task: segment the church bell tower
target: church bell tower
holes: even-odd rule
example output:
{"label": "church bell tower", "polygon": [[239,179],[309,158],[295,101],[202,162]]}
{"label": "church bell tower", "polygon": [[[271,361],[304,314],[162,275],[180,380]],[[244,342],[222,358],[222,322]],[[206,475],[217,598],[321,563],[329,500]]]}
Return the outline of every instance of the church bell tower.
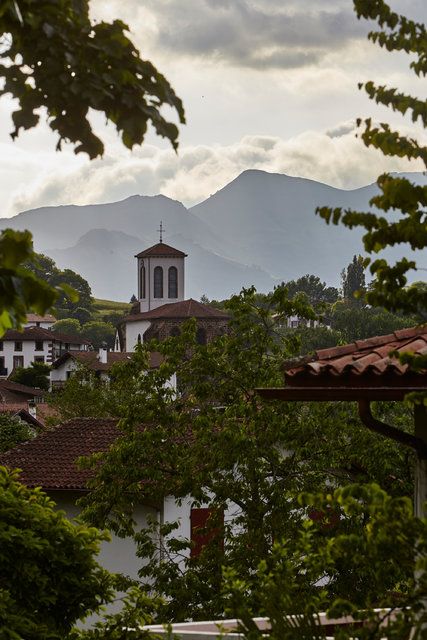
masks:
{"label": "church bell tower", "polygon": [[164,227],[161,221],[160,226],[160,242],[136,255],[138,272],[138,298],[141,312],[147,312],[168,303],[182,302],[185,298],[185,284],[184,280],[185,270],[184,264],[187,254],[164,243],[163,238]]}

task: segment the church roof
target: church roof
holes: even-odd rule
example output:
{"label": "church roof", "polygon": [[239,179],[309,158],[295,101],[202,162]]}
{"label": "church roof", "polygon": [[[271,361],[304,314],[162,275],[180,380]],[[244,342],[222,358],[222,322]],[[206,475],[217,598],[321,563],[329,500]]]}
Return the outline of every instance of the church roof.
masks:
{"label": "church roof", "polygon": [[124,318],[124,322],[131,322],[141,320],[168,319],[206,318],[219,319],[228,319],[230,315],[213,307],[203,304],[191,298],[180,302],[164,304],[150,311],[129,315]]}
{"label": "church roof", "polygon": [[145,250],[144,250],[135,256],[136,258],[151,257],[186,257],[187,254],[164,243],[160,242]]}

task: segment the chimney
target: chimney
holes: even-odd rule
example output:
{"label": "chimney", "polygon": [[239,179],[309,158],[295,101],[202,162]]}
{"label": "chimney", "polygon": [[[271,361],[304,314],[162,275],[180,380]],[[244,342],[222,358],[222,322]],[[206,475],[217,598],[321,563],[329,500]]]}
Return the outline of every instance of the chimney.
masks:
{"label": "chimney", "polygon": [[34,400],[31,400],[29,401],[28,402],[28,413],[34,418],[38,417],[37,416],[36,413],[37,415],[36,402],[35,404]]}
{"label": "chimney", "polygon": [[107,364],[107,358],[108,350],[107,345],[104,341],[99,349],[99,351],[98,358],[100,363],[105,364]]}

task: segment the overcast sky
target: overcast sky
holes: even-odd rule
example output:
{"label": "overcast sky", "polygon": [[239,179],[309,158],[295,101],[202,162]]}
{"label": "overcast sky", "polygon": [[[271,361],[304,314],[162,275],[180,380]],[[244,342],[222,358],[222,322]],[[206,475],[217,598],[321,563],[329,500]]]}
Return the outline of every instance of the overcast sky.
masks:
{"label": "overcast sky", "polygon": [[[98,115],[92,118],[95,127],[107,141],[104,159],[90,162],[82,155],[74,156],[71,146],[55,153],[56,138],[45,124],[30,132],[22,133],[15,143],[10,140],[12,102],[7,98],[0,99],[0,183],[3,206],[1,215],[13,215],[25,209],[51,204],[81,204],[119,200],[136,193],[147,195],[162,193],[190,205],[203,200],[246,169],[253,168],[316,179],[342,188],[354,188],[372,182],[383,170],[420,170],[422,166],[402,160],[386,159],[377,152],[367,150],[355,136],[355,118],[369,116],[390,122],[403,131],[424,138],[423,132],[408,121],[372,104],[357,87],[358,82],[371,79],[426,97],[425,83],[408,70],[408,59],[405,55],[385,53],[367,40],[368,24],[357,20],[352,8],[352,0],[92,0],[92,12],[96,19],[121,18],[129,25],[132,37],[143,57],[151,60],[168,78],[184,102],[188,124],[181,129],[179,155],[175,155],[165,142],[150,134],[144,146],[131,152],[122,148],[112,127],[107,129]],[[391,7],[425,23],[427,15],[427,0],[394,0]]]}

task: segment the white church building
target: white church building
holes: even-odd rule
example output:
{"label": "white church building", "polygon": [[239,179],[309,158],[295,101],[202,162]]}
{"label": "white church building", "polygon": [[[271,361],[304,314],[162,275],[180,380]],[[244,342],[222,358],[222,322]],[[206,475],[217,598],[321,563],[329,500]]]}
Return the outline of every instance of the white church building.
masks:
{"label": "white church building", "polygon": [[115,352],[132,352],[138,343],[146,342],[154,338],[162,340],[170,336],[177,336],[180,332],[180,325],[190,318],[195,318],[197,323],[197,339],[199,343],[204,344],[227,330],[229,316],[224,312],[190,298],[185,299],[185,259],[187,255],[182,251],[164,243],[162,239],[163,228],[161,224],[160,233],[160,242],[142,251],[135,256],[137,263],[137,280],[138,302],[134,304],[131,313],[118,325],[115,343]]}

